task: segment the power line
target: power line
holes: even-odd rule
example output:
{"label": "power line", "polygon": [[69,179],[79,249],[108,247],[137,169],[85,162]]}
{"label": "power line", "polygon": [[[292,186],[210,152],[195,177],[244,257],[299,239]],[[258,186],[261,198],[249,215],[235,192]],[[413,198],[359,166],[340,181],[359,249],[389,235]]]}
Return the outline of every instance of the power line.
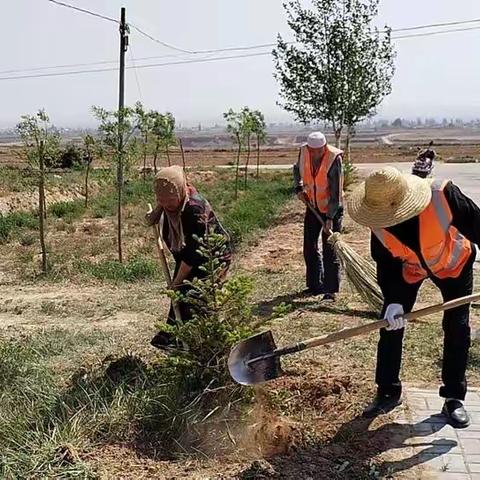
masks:
{"label": "power line", "polygon": [[95,17],[119,24],[118,20],[115,19],[95,12],[74,6],[57,0],[46,0],[57,5],[72,9]]}
{"label": "power line", "polygon": [[[85,9],[77,7],[73,5],[62,2],[58,0],[46,0],[57,5],[61,6],[93,16],[99,18],[113,22],[119,25],[119,21],[113,18]],[[160,44],[165,47],[184,53],[194,53],[188,50],[182,49],[166,42],[157,39],[151,35],[141,29],[137,26],[129,22],[128,26],[136,30],[141,34],[155,42]]]}
{"label": "power line", "polygon": [[393,39],[403,39],[410,38],[423,37],[436,35],[449,33],[460,32],[476,30],[480,30],[480,26],[476,26],[478,27],[461,28],[457,29],[443,30],[431,32],[416,34],[412,34],[400,36],[395,36],[391,38]]}
{"label": "power line", "polygon": [[113,64],[117,64],[119,60],[112,60],[110,61],[105,61],[91,62],[71,64],[56,65],[41,67],[35,67],[20,69],[16,69],[6,70],[0,71],[0,74],[17,73],[29,72],[47,70],[53,69],[70,68],[74,68],[88,66],[98,65]]}
{"label": "power line", "polygon": [[140,100],[143,102],[143,97],[139,79],[138,72],[136,67],[135,60],[133,54],[133,50],[131,45],[128,47],[130,47],[129,52],[133,66],[138,91]]}
{"label": "power line", "polygon": [[[200,63],[221,60],[259,56],[270,55],[272,52],[262,52],[254,54],[236,55],[222,57],[218,57],[195,59],[184,59],[177,62],[171,62],[158,64],[138,65],[128,66],[127,69],[136,68],[146,68],[160,66],[175,65],[193,63]],[[74,68],[86,66],[117,64],[119,60],[103,61],[86,63],[70,64],[42,67],[37,67],[25,69],[0,71],[0,74],[18,73],[39,71],[62,68]],[[19,75],[4,77],[0,77],[0,80],[47,77],[73,75],[87,73],[105,72],[117,70],[114,68],[106,68],[104,69],[94,69],[75,71],[47,73],[28,75]],[[392,40],[431,36],[435,35],[468,31],[479,30],[480,26],[473,27],[443,30],[414,34],[410,34],[398,36],[393,36]],[[278,45],[275,43],[266,44],[238,47],[231,47],[222,49],[204,50],[191,53],[200,54],[212,54],[218,52],[238,51],[269,47]],[[135,59],[138,61],[151,60],[165,58],[179,57],[179,55],[170,54],[169,55],[142,57]],[[288,44],[296,44],[299,42],[285,42]],[[423,27],[408,27],[418,29]],[[56,0],[47,0],[56,2]]]}
{"label": "power line", "polygon": [[[137,65],[135,68],[139,69],[177,65],[196,63],[202,63],[216,61],[260,56],[271,55],[271,52],[258,52],[256,53],[208,58],[187,60],[175,62],[171,62],[152,64]],[[80,70],[74,71],[49,73],[41,74],[0,77],[0,81],[33,78],[39,78],[63,76],[75,75],[93,73],[97,73],[117,71],[117,68],[105,68],[103,69]],[[133,66],[128,66],[125,68],[130,69],[134,68]]]}
{"label": "power line", "polygon": [[409,31],[423,29],[440,27],[457,25],[473,23],[479,23],[480,19],[471,19],[473,20],[469,20],[450,22],[425,25],[424,25],[409,27],[394,29],[390,30],[393,32]]}
{"label": "power line", "polygon": [[137,26],[129,22],[129,26],[145,37],[167,48],[184,53],[192,54],[196,52],[194,52],[180,48],[163,41],[158,39],[147,33],[141,29]]}

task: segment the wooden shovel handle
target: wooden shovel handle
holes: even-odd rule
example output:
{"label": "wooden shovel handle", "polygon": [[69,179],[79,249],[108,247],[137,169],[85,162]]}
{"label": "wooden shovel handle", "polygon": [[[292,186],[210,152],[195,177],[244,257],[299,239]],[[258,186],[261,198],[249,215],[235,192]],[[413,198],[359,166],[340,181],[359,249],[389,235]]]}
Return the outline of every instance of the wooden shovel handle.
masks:
{"label": "wooden shovel handle", "polygon": [[[375,330],[388,326],[388,322],[385,320],[379,320],[374,322],[356,327],[342,330],[326,335],[312,338],[303,342],[303,349],[311,348],[349,338],[369,333]],[[455,308],[472,302],[480,299],[480,293],[476,293],[468,296],[463,297],[440,304],[434,305],[405,314],[404,317],[407,320],[412,320],[432,314]]]}
{"label": "wooden shovel handle", "polygon": [[[153,228],[155,235],[157,249],[164,277],[168,287],[172,284],[172,279],[166,257],[164,248],[163,241],[158,224],[154,224]],[[178,323],[182,321],[179,307],[176,302],[172,302],[175,316]],[[152,205],[149,203],[148,205],[149,209],[149,213],[153,211]]]}

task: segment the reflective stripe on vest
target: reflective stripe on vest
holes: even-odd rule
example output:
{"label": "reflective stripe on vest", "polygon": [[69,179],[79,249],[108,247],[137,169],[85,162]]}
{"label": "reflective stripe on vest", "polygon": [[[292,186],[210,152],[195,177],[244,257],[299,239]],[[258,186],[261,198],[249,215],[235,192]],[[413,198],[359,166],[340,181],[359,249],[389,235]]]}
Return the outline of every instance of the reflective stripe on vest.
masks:
{"label": "reflective stripe on vest", "polygon": [[[432,183],[432,198],[430,203],[424,211],[419,214],[419,236],[421,253],[425,264],[434,276],[441,279],[450,278],[457,278],[461,273],[472,252],[470,243],[452,224],[452,214],[443,190],[447,182],[437,180]],[[403,276],[406,282],[415,283],[428,277],[429,273],[423,267],[416,253],[397,239],[394,235],[384,229],[372,230],[375,235],[394,257],[399,258],[403,261]]]}
{"label": "reflective stripe on vest", "polygon": [[[318,169],[315,176],[313,172],[313,165],[307,145],[302,147],[300,153],[300,170],[303,181],[304,189],[311,204],[315,205],[320,212],[327,213],[330,196],[328,181],[328,173],[338,155],[344,152],[327,144],[327,148],[322,158]],[[342,172],[339,189],[341,200],[343,193],[343,172]]]}

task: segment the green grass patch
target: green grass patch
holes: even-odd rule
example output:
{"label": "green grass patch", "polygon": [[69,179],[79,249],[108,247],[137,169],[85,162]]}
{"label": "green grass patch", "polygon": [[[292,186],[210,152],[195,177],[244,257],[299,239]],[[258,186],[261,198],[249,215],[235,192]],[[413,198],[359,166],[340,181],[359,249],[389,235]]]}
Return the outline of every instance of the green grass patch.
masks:
{"label": "green grass patch", "polygon": [[246,191],[240,191],[238,199],[234,199],[235,183],[231,175],[226,179],[224,174],[214,185],[198,185],[199,190],[209,201],[227,229],[232,235],[233,242],[237,245],[246,240],[258,230],[267,228],[272,224],[272,220],[280,211],[282,207],[292,196],[292,184],[291,175],[284,172],[266,174],[258,180],[250,179]]}
{"label": "green grass patch", "polygon": [[78,417],[83,413],[74,411],[71,406],[62,402],[62,385],[64,381],[59,375],[59,369],[54,367],[52,362],[68,352],[70,356],[78,350],[82,350],[98,342],[100,338],[97,334],[88,335],[58,330],[51,330],[32,336],[26,335],[18,339],[0,338],[0,387],[2,392],[0,402],[0,477],[7,479],[32,478],[94,478],[93,472],[76,455],[71,445],[78,449],[86,445],[85,424],[78,423]]}
{"label": "green grass patch", "polygon": [[152,259],[141,257],[136,257],[124,263],[113,260],[108,260],[98,263],[94,263],[82,260],[78,263],[78,267],[81,272],[87,275],[103,281],[124,282],[133,282],[141,280],[153,279],[159,276],[158,264]]}
{"label": "green grass patch", "polygon": [[0,242],[4,243],[10,239],[14,235],[22,231],[22,229],[38,229],[38,217],[32,213],[26,212],[14,212],[4,215],[0,215]]}
{"label": "green grass patch", "polygon": [[84,202],[83,200],[76,200],[74,201],[66,201],[58,202],[54,204],[49,208],[49,212],[53,217],[58,218],[62,218],[67,221],[71,221],[82,216],[85,211]]}

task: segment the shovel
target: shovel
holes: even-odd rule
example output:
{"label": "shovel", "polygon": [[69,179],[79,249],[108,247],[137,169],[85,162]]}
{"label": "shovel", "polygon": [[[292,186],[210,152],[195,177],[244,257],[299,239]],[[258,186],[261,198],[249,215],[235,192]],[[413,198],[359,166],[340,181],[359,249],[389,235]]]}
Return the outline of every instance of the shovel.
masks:
{"label": "shovel", "polygon": [[[314,347],[365,334],[384,327],[388,326],[388,322],[384,320],[379,320],[368,324],[342,330],[322,336],[316,337],[291,345],[281,348],[277,348],[271,331],[262,332],[239,343],[232,348],[228,361],[228,366],[230,374],[237,383],[244,385],[250,385],[265,382],[280,377],[283,373],[280,362],[281,356],[298,352]],[[461,306],[480,299],[480,292],[471,295],[414,311],[403,315],[406,320],[412,320]]]}
{"label": "shovel", "polygon": [[[158,223],[152,226],[154,231],[156,241],[157,249],[162,269],[167,286],[171,286],[172,279],[167,261],[165,254],[165,248]],[[177,303],[172,301],[175,317],[178,323],[181,323],[182,321],[181,315],[179,307]],[[151,203],[148,204],[149,209],[148,213],[151,213],[153,210]]]}

